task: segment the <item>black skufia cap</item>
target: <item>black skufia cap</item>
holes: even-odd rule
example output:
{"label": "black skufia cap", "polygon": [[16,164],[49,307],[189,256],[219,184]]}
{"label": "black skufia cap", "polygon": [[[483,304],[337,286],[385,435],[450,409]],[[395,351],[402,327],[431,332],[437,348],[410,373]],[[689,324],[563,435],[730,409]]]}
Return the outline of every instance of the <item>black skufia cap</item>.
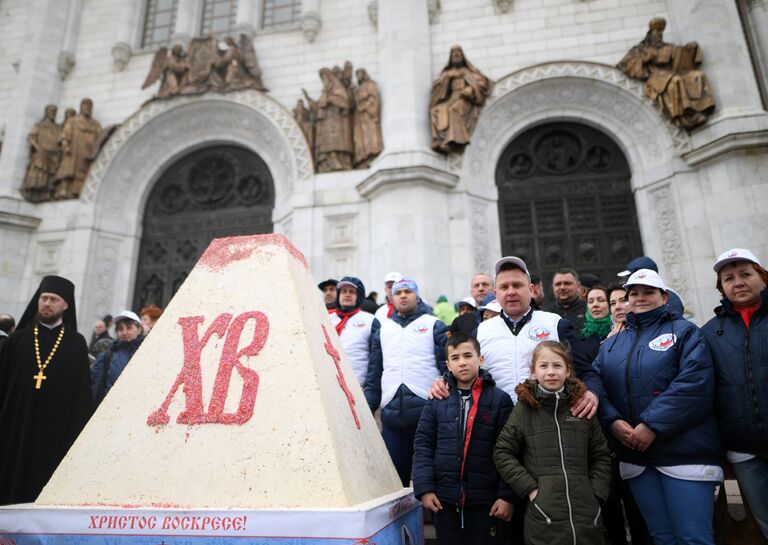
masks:
{"label": "black skufia cap", "polygon": [[64,312],[62,317],[63,323],[74,331],[77,330],[75,299],[74,295],[75,287],[71,281],[59,276],[50,275],[43,278],[37,290],[33,296],[19,322],[17,329],[22,329],[34,325],[36,317],[38,313],[38,301],[42,293],[53,293],[61,297],[67,302],[68,307]]}

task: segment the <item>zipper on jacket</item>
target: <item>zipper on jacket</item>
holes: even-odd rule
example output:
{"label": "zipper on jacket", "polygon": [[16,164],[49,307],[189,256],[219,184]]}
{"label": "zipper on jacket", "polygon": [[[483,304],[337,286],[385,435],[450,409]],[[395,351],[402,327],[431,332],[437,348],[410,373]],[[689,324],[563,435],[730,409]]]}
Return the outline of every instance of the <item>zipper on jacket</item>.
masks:
{"label": "zipper on jacket", "polygon": [[534,507],[538,510],[545,520],[547,525],[551,525],[552,521],[551,520],[538,505],[535,501],[533,502],[532,502]]}
{"label": "zipper on jacket", "polygon": [[638,323],[637,327],[635,340],[633,342],[629,357],[625,369],[625,384],[627,395],[627,406],[629,418],[631,419],[630,424],[634,422],[635,418],[634,411],[634,406],[632,398],[631,383],[631,366],[635,351],[640,335],[640,328]]}
{"label": "zipper on jacket", "polygon": [[593,524],[593,526],[598,527],[598,521],[601,514],[601,508],[602,507],[598,506],[598,510],[597,515],[594,519]]}
{"label": "zipper on jacket", "polygon": [[559,395],[555,393],[555,398],[554,419],[556,426],[558,437],[558,444],[560,453],[561,465],[564,474],[566,497],[568,508],[569,520],[572,531],[573,541],[573,545],[577,545],[576,533],[573,518],[571,501],[570,497],[568,477],[565,465],[564,452],[562,441],[561,431],[558,420]]}
{"label": "zipper on jacket", "polygon": [[744,346],[746,363],[746,367],[751,394],[753,408],[755,415],[755,421],[759,432],[762,431],[763,427],[762,420],[760,413],[754,375],[752,365],[752,361],[750,347],[750,329],[747,329]]}

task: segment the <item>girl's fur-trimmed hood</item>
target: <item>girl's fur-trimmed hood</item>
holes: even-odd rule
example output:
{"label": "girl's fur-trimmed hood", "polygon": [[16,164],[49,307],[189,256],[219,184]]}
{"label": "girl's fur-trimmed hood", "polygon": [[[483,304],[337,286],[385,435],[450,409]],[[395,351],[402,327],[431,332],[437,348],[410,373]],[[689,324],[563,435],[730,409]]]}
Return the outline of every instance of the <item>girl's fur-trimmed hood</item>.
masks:
{"label": "girl's fur-trimmed hood", "polygon": [[[527,380],[516,387],[515,391],[518,396],[518,401],[537,409],[541,407],[541,399],[543,395],[538,386],[538,381],[532,378]],[[567,399],[569,406],[577,404],[587,391],[586,384],[575,378],[567,377],[564,384],[564,390],[560,395],[562,399]]]}

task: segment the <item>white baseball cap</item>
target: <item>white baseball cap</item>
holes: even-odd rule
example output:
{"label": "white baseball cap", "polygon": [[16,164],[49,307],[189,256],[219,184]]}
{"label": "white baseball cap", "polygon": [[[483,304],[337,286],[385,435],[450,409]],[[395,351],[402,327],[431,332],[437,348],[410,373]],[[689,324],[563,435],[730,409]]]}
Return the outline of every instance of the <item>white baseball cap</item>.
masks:
{"label": "white baseball cap", "polygon": [[391,282],[396,282],[403,278],[403,275],[398,272],[394,271],[389,273],[385,276],[384,283]]}
{"label": "white baseball cap", "polygon": [[459,301],[458,306],[460,306],[464,304],[471,306],[474,310],[476,307],[476,303],[474,298],[470,296],[464,298]]}
{"label": "white baseball cap", "polygon": [[723,253],[718,257],[716,262],[713,267],[714,271],[717,273],[727,264],[738,261],[745,261],[757,264],[757,265],[761,266],[760,262],[752,252],[746,249],[734,248]]}
{"label": "white baseball cap", "polygon": [[141,325],[141,320],[137,314],[129,310],[124,310],[114,316],[113,321],[116,325],[119,321],[127,319],[131,320]]}
{"label": "white baseball cap", "polygon": [[484,305],[480,306],[478,310],[482,311],[489,310],[497,313],[501,313],[502,309],[501,304],[495,299]]}
{"label": "white baseball cap", "polygon": [[498,275],[501,268],[504,264],[510,263],[521,269],[530,277],[530,274],[525,263],[521,258],[514,256],[506,256],[496,261],[494,268],[495,270],[495,274]]}
{"label": "white baseball cap", "polygon": [[643,285],[661,289],[662,291],[666,292],[667,288],[659,274],[657,272],[650,269],[640,269],[631,275],[623,287],[627,289],[634,285]]}

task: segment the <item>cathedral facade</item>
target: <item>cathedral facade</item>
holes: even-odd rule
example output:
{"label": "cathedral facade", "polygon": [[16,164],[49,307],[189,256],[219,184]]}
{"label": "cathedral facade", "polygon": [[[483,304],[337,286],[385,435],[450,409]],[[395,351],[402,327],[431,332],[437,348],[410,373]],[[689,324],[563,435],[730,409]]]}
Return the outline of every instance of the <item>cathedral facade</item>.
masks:
{"label": "cathedral facade", "polygon": [[719,252],[741,246],[768,260],[768,5],[764,0],[1,0],[0,13],[0,121],[3,125],[0,159],[0,310],[18,314],[42,275],[59,273],[76,283],[81,321],[150,303],[166,305],[212,237],[282,232],[304,253],[316,278],[358,275],[370,290],[381,291],[384,275],[394,269],[417,279],[428,303],[440,294],[463,295],[474,272],[489,272],[500,255],[519,255],[546,280],[561,266],[593,273],[607,281],[637,254],[654,257],[666,282],[679,292],[699,322],[707,318],[718,298],[711,266]]}

